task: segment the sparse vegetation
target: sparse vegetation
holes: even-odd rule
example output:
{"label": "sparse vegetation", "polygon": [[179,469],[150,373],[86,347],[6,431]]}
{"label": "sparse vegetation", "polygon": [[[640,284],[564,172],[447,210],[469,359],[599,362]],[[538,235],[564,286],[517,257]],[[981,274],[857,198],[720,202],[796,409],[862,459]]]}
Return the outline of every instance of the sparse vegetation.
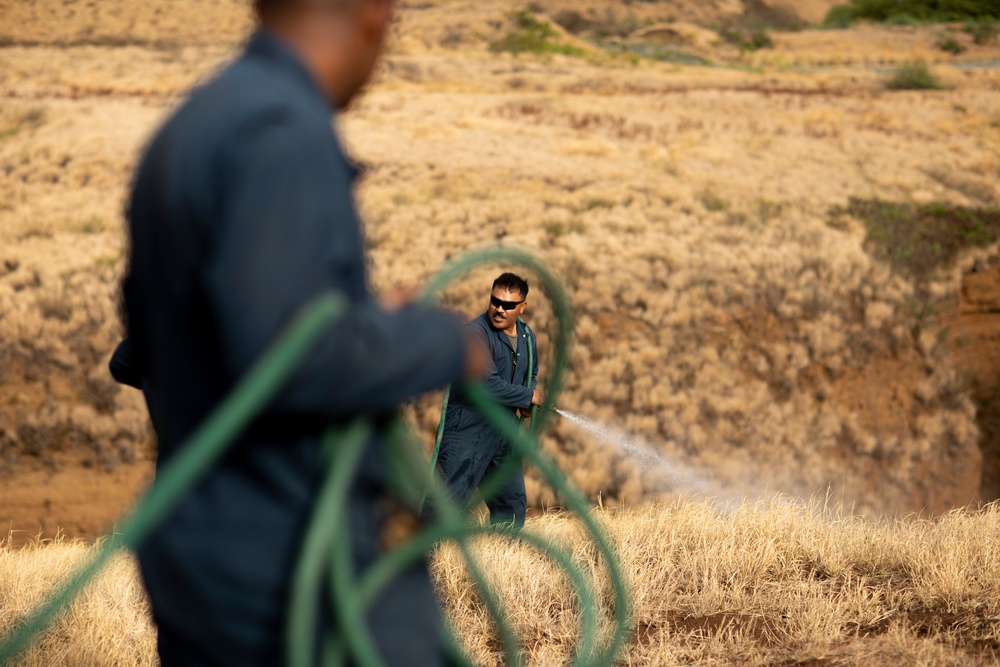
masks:
{"label": "sparse vegetation", "polygon": [[626,54],[632,57],[668,63],[674,63],[682,65],[701,66],[709,66],[713,64],[711,60],[703,56],[683,50],[668,47],[658,44],[635,40],[627,41],[610,40],[602,42],[602,46],[610,52]]}
{"label": "sparse vegetation", "polygon": [[542,54],[549,53],[578,56],[586,54],[583,49],[555,41],[556,33],[546,21],[540,20],[530,11],[526,9],[514,12],[513,19],[515,27],[501,39],[490,43],[490,49],[496,52],[507,52],[515,54],[525,53]]}
{"label": "sparse vegetation", "polygon": [[706,210],[710,212],[717,212],[726,210],[729,205],[727,201],[716,193],[714,190],[708,189],[704,189],[700,195],[700,199]]}
{"label": "sparse vegetation", "polygon": [[100,414],[110,414],[114,412],[116,396],[121,392],[121,386],[110,377],[101,373],[89,375],[85,380],[83,390],[83,398],[92,405]]}
{"label": "sparse vegetation", "polygon": [[890,90],[939,90],[944,87],[935,75],[922,63],[911,63],[896,69],[885,81],[885,87]]}
{"label": "sparse vegetation", "polygon": [[854,21],[854,12],[850,6],[838,4],[830,9],[822,25],[823,28],[834,29],[845,29],[850,27]]}
{"label": "sparse vegetation", "polygon": [[98,234],[106,231],[108,226],[104,219],[98,216],[94,216],[84,220],[79,224],[78,231],[84,234]]}
{"label": "sparse vegetation", "polygon": [[958,55],[966,51],[966,48],[958,42],[954,36],[943,33],[938,35],[939,36],[935,46],[939,49],[953,55]]}
{"label": "sparse vegetation", "polygon": [[720,28],[719,35],[722,40],[738,48],[742,51],[754,51],[773,47],[773,42],[767,29],[761,25],[756,25],[748,27],[728,27]]}
{"label": "sparse vegetation", "polygon": [[867,242],[871,251],[895,270],[903,273],[921,283],[927,283],[940,269],[950,266],[961,251],[975,247],[983,247],[1000,239],[1000,208],[974,209],[942,203],[922,205],[892,202],[878,199],[852,199],[846,208],[834,210],[835,214],[847,213],[862,221],[868,231]]}
{"label": "sparse vegetation", "polygon": [[556,13],[553,18],[554,21],[568,32],[575,35],[579,34],[591,29],[593,22],[585,17],[580,11],[573,9],[563,9]]}
{"label": "sparse vegetation", "polygon": [[1000,24],[997,20],[989,19],[982,19],[975,21],[969,21],[963,26],[963,30],[972,37],[974,43],[978,45],[984,45],[993,42],[1000,33]]}
{"label": "sparse vegetation", "polygon": [[0,140],[16,135],[20,132],[35,129],[45,124],[46,120],[46,109],[43,107],[32,107],[18,114],[14,114],[12,118],[6,123],[6,127],[0,126]]}
{"label": "sparse vegetation", "polygon": [[43,318],[57,320],[61,322],[68,322],[72,316],[73,310],[72,306],[63,295],[50,294],[37,297],[37,305]]}
{"label": "sparse vegetation", "polygon": [[46,224],[35,223],[31,223],[24,226],[18,236],[18,240],[22,241],[34,238],[49,239],[53,238],[53,232],[50,226]]}

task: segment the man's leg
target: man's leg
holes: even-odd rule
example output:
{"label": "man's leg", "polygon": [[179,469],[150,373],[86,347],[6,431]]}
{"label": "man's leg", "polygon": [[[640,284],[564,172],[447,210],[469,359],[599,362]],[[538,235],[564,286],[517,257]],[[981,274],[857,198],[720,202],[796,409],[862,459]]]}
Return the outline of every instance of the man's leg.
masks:
{"label": "man's leg", "polygon": [[484,499],[490,511],[490,521],[495,524],[508,523],[519,529],[523,526],[527,507],[522,460],[512,454],[510,444],[497,447],[498,453],[490,462],[484,480],[489,480],[496,475],[502,475],[504,479],[497,491],[491,496]]}
{"label": "man's leg", "polygon": [[439,475],[453,500],[463,506],[467,503],[486,473],[491,461],[493,449],[483,436],[483,429],[467,429],[450,433],[445,432],[441,445],[436,466]]}

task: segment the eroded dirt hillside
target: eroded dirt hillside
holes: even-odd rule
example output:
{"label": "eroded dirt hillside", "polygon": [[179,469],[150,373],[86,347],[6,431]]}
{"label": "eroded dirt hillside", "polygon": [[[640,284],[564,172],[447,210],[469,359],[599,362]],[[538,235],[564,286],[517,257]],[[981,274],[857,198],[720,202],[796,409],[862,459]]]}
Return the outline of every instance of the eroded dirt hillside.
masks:
{"label": "eroded dirt hillside", "polygon": [[[852,196],[985,207],[1000,198],[1000,77],[993,68],[952,68],[954,57],[935,51],[932,29],[883,29],[775,34],[773,48],[747,54],[708,40],[700,47],[717,64],[694,67],[636,57],[591,45],[577,55],[496,53],[489,45],[519,27],[510,13],[518,5],[446,1],[403,4],[392,48],[371,92],[339,122],[349,148],[369,169],[359,191],[377,286],[421,281],[462,250],[499,242],[533,249],[564,277],[578,309],[577,342],[563,408],[623,428],[705,482],[698,485],[589,437],[562,420],[544,442],[583,490],[609,504],[698,489],[722,497],[778,491],[801,495],[824,493],[864,513],[940,512],[979,498],[981,460],[976,391],[993,391],[988,374],[970,385],[969,371],[994,366],[995,265],[989,248],[941,271],[932,284],[936,300],[961,302],[959,323],[950,329],[912,315],[919,302],[913,283],[872,256],[860,221],[830,213]],[[122,204],[140,147],[190,85],[207,78],[233,54],[251,24],[243,2],[101,3],[0,0],[0,450],[0,524],[33,532],[39,524],[91,535],[120,511],[122,493],[111,500],[105,517],[79,522],[68,474],[95,475],[131,495],[149,479],[153,445],[140,397],[109,382],[104,365],[121,332],[116,317],[116,287],[123,268]],[[945,91],[887,91],[884,74],[863,64],[902,61],[930,53]],[[634,3],[635,24],[715,22],[747,11],[743,4],[673,3],[676,15],[638,15],[665,10],[666,3]],[[447,302],[471,316],[481,309],[495,267],[481,271],[447,294]],[[431,438],[439,409],[432,398],[410,409],[426,442]],[[542,298],[534,297],[529,317],[545,348],[553,322]],[[532,476],[531,499],[541,507],[556,501]],[[539,21],[566,8],[554,1],[537,5]],[[997,58],[995,43],[957,59]],[[575,6],[600,18],[611,2]],[[554,24],[561,40],[583,40]],[[102,503],[94,490],[87,507]]]}

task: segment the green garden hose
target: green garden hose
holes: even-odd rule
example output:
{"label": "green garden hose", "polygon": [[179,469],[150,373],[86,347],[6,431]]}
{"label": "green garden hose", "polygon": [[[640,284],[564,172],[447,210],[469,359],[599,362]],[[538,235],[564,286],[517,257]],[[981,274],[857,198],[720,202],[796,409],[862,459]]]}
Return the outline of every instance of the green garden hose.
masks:
{"label": "green garden hose", "polygon": [[[326,583],[339,623],[323,643],[323,665],[344,664],[348,656],[362,667],[379,667],[382,663],[364,620],[367,607],[394,577],[443,539],[456,542],[479,589],[484,605],[495,621],[508,665],[520,665],[520,646],[507,621],[500,600],[490,591],[469,547],[469,538],[488,533],[522,541],[551,558],[566,574],[574,588],[581,613],[580,639],[572,664],[593,667],[612,665],[621,649],[629,629],[630,603],[616,553],[591,514],[587,500],[573,487],[551,459],[541,451],[537,437],[549,414],[545,405],[535,412],[530,430],[519,429],[478,383],[465,385],[466,394],[511,443],[515,457],[532,463],[592,536],[611,580],[615,631],[604,647],[596,646],[600,602],[582,570],[564,550],[528,532],[517,532],[506,526],[470,526],[435,476],[430,474],[420,446],[399,419],[392,424],[386,441],[389,479],[396,493],[415,507],[427,491],[436,505],[436,518],[412,539],[387,553],[355,578],[347,540],[335,539],[346,527],[345,499],[372,426],[360,419],[343,429],[330,429],[323,442],[329,472],[316,502],[292,579],[292,598],[289,609],[286,639],[289,667],[314,667],[315,619]],[[136,548],[184,495],[219,458],[247,424],[267,405],[346,306],[340,295],[324,295],[306,307],[159,474],[153,487],[119,531],[102,542],[91,559],[0,643],[0,665],[10,664],[121,548]],[[431,299],[447,284],[480,264],[500,261],[522,265],[534,271],[552,303],[558,325],[553,368],[547,391],[553,403],[559,393],[568,360],[572,325],[569,303],[558,281],[542,262],[526,252],[496,247],[470,254],[447,265],[429,285],[426,299]],[[503,481],[493,479],[484,484],[484,495]]]}

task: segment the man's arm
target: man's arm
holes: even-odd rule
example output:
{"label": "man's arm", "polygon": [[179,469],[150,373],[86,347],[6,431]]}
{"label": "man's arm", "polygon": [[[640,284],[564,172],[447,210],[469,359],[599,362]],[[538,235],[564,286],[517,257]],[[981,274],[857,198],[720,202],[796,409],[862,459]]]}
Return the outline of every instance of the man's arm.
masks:
{"label": "man's arm", "polygon": [[439,310],[414,305],[391,313],[377,306],[365,293],[358,225],[353,208],[350,173],[328,136],[296,118],[281,118],[253,132],[239,153],[230,190],[220,206],[211,259],[202,275],[225,369],[235,381],[257,359],[301,307],[317,296],[334,288],[343,292],[353,302],[311,352],[303,367],[294,375],[272,408],[277,412],[335,417],[389,412],[406,399],[461,377],[467,351],[460,322]]}

